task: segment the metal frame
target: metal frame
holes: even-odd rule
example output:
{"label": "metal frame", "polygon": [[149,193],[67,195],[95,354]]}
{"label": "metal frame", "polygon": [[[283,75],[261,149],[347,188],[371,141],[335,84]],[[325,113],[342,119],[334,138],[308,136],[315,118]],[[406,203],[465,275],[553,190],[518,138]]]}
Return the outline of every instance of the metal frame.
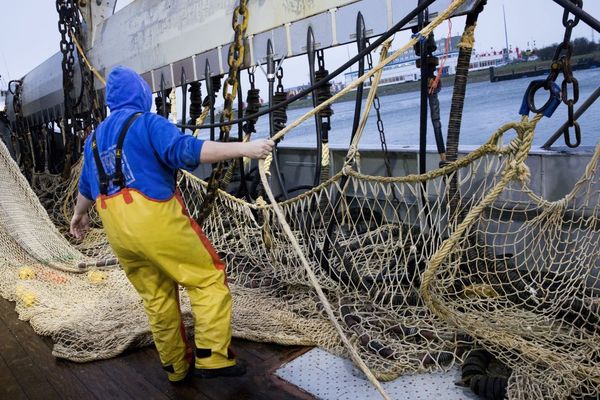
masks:
{"label": "metal frame", "polygon": [[[189,82],[207,78],[202,75],[206,59],[210,59],[213,75],[223,74],[223,56],[234,36],[230,26],[235,1],[229,1],[209,9],[205,3],[188,0],[173,3],[160,0],[147,0],[133,3],[111,16],[107,17],[114,3],[92,12],[92,33],[88,38],[88,58],[100,73],[105,74],[115,65],[126,64],[142,74],[155,93],[159,90],[161,71],[168,87],[170,82],[179,83],[171,71],[179,71],[183,65]],[[262,18],[251,18],[248,29],[246,58],[243,69],[265,61],[257,56],[265,54],[266,40],[271,38],[276,55],[283,53],[288,57],[305,54],[306,32],[309,26],[313,27],[317,49],[349,43],[354,40],[346,31],[345,24],[337,22],[338,16],[345,20],[347,16],[360,11],[365,17],[366,32],[369,37],[380,35],[403,17],[402,12],[406,6],[412,9],[418,1],[354,0],[322,0],[318,2],[302,2],[303,8],[295,9],[289,3],[276,0],[249,3],[250,15],[260,15]],[[61,101],[57,93],[62,91],[61,68],[55,55],[23,77],[23,114],[30,122],[44,120],[44,110],[54,109]],[[438,0],[430,7],[433,13],[446,8],[452,0]],[[467,13],[479,0],[471,0],[454,15]],[[404,29],[410,28],[415,25],[410,23]],[[9,118],[14,119],[14,115],[9,111]],[[385,12],[374,13],[373,9]]]}

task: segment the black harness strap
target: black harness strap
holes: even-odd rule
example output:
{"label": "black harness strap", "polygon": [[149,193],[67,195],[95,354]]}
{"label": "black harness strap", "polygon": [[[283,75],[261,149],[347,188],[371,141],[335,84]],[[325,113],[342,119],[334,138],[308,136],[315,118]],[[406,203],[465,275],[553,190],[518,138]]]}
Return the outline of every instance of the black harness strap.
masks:
{"label": "black harness strap", "polygon": [[115,157],[115,173],[110,176],[107,175],[102,163],[96,140],[96,132],[94,131],[92,138],[92,149],[94,158],[98,171],[100,186],[100,194],[104,195],[108,195],[108,188],[111,182],[122,190],[125,186],[125,179],[122,170],[122,149],[127,131],[136,119],[144,113],[138,112],[129,117],[121,130],[117,141]]}

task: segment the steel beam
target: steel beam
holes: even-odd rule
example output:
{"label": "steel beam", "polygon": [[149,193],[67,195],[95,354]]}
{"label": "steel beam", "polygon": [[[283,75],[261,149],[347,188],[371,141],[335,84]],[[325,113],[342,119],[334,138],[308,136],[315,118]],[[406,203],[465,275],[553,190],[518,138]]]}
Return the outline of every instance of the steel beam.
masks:
{"label": "steel beam", "polygon": [[[181,85],[179,71],[184,70],[189,81],[204,79],[203,73],[206,60],[210,62],[212,74],[218,75],[226,72],[226,55],[233,38],[231,19],[237,0],[153,0],[135,1],[113,15],[108,16],[114,8],[113,1],[97,7],[96,0],[91,0],[91,10],[86,11],[87,18],[91,15],[92,34],[87,34],[88,57],[97,70],[104,74],[117,64],[127,65],[142,74],[154,92],[158,91],[162,75],[166,86]],[[247,31],[245,67],[265,62],[264,56],[267,42],[271,38],[276,56],[294,56],[306,53],[306,32],[310,26],[315,33],[316,50],[354,41],[355,32],[347,26],[354,27],[357,13],[363,13],[367,35],[371,37],[382,34],[417,4],[417,0],[405,1],[365,0],[263,0],[249,2],[249,23]],[[59,54],[56,54],[23,77],[23,113],[30,123],[47,119],[49,115],[62,111],[62,80]],[[433,17],[450,4],[452,0],[438,0],[428,10]],[[470,0],[456,15],[470,11],[480,0]],[[14,115],[9,108],[9,118],[14,119]],[[76,77],[76,92],[79,83]],[[178,71],[175,77],[172,71]],[[9,105],[13,99],[7,99]]]}

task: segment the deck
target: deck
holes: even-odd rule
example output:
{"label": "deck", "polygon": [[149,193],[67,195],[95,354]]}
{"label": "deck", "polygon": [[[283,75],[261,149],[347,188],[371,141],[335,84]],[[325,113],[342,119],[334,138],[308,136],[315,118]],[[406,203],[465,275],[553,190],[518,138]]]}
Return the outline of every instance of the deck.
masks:
{"label": "deck", "polygon": [[51,353],[52,344],[49,338],[37,335],[29,324],[18,319],[12,302],[0,299],[0,399],[16,400],[21,399],[142,399],[146,400],[177,399],[223,400],[230,399],[314,399],[310,395],[275,376],[273,372],[284,363],[305,352],[308,348],[260,343],[234,339],[233,344],[237,354],[247,362],[248,370],[246,375],[239,378],[193,379],[190,383],[175,387],[168,382],[159,362],[156,350],[152,347],[132,350],[112,359],[81,364],[54,358]]}

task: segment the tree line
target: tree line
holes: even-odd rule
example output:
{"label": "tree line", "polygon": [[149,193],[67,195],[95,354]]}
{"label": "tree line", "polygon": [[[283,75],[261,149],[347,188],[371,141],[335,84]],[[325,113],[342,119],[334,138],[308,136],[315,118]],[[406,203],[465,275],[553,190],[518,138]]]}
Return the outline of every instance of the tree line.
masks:
{"label": "tree line", "polygon": [[[600,50],[600,44],[589,40],[583,37],[574,39],[572,43],[573,45],[573,55],[588,54]],[[542,60],[552,60],[554,56],[558,43],[555,43],[551,45],[540,49],[534,50],[534,54],[538,56]]]}

